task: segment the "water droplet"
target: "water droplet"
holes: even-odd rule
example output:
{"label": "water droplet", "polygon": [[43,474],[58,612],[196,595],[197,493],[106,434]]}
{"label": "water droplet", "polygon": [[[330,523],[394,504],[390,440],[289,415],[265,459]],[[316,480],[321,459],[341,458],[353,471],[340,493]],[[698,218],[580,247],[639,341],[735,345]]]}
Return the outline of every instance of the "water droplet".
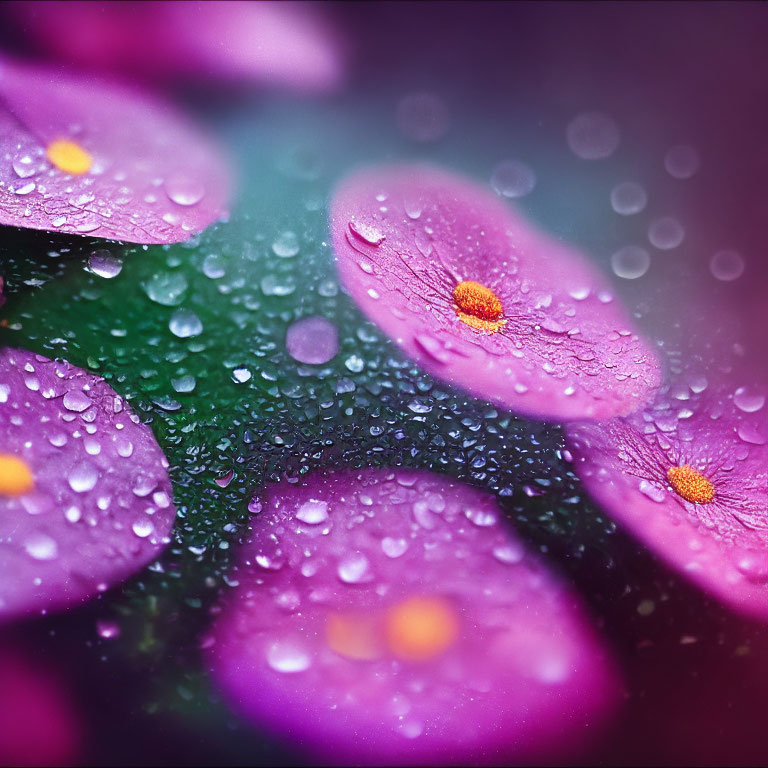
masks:
{"label": "water droplet", "polygon": [[648,231],[648,238],[652,245],[661,250],[667,250],[674,249],[682,243],[685,235],[685,230],[679,221],[673,217],[669,216],[658,218],[651,222]]}
{"label": "water droplet", "polygon": [[217,254],[208,254],[203,261],[202,268],[203,274],[210,279],[218,279],[224,276],[226,273],[223,258]]}
{"label": "water droplet", "polygon": [[196,380],[194,376],[190,375],[185,375],[180,377],[171,379],[171,384],[176,392],[183,393],[192,392],[196,386]]}
{"label": "water droplet", "polygon": [[286,348],[290,356],[296,361],[306,364],[323,364],[331,360],[339,351],[338,330],[335,324],[323,317],[317,316],[311,316],[297,321],[291,324],[286,333]]}
{"label": "water droplet", "polygon": [[151,535],[154,530],[154,525],[150,518],[145,517],[133,522],[132,529],[135,535],[141,538],[145,538]]}
{"label": "water droplet", "polygon": [[272,249],[275,254],[282,258],[289,258],[297,255],[300,249],[298,237],[293,231],[287,231],[280,234],[272,244]]}
{"label": "water droplet", "polygon": [[343,582],[353,584],[369,581],[373,578],[370,568],[370,564],[368,558],[363,554],[359,552],[355,552],[345,556],[338,564],[337,572],[339,577]]}
{"label": "water droplet", "polygon": [[386,236],[373,226],[371,225],[356,221],[349,222],[349,230],[358,238],[371,245],[378,246],[385,241]]}
{"label": "water droplet", "polygon": [[750,581],[757,583],[763,583],[768,582],[768,556],[765,552],[753,550],[742,550],[735,553],[736,568]]}
{"label": "water droplet", "polygon": [[650,266],[651,261],[649,253],[644,249],[638,246],[630,245],[622,248],[614,253],[611,258],[611,263],[613,271],[617,276],[626,279],[636,279],[646,274]]}
{"label": "water droplet", "polygon": [[165,306],[172,306],[181,303],[184,293],[187,289],[188,285],[187,279],[183,273],[179,272],[160,272],[154,274],[147,282],[143,283],[143,287],[147,295],[152,301]]}
{"label": "water droplet", "polygon": [[406,539],[402,538],[386,537],[382,539],[381,546],[383,553],[390,558],[397,558],[404,554],[407,550],[409,545]]}
{"label": "water droplet", "polygon": [[82,462],[74,467],[68,477],[69,484],[73,491],[80,493],[90,491],[95,485],[99,476],[98,470],[91,464],[86,462]]}
{"label": "water droplet", "polygon": [[328,505],[325,501],[309,500],[300,506],[296,513],[296,518],[305,523],[313,525],[325,522],[328,518]]}
{"label": "water droplet", "polygon": [[110,279],[116,277],[122,270],[123,263],[120,258],[115,256],[105,249],[100,249],[91,253],[88,262],[88,268],[95,274],[103,278]]}
{"label": "water droplet", "polygon": [[294,641],[284,640],[280,640],[271,644],[267,652],[267,662],[271,668],[278,672],[285,673],[296,673],[304,671],[310,667],[311,663],[309,655],[302,646]]}
{"label": "water droplet", "polygon": [[98,635],[105,639],[110,639],[119,637],[121,633],[121,630],[119,626],[115,621],[103,620],[98,620],[96,626]]}
{"label": "water droplet", "polygon": [[647,194],[644,188],[640,184],[633,182],[623,182],[618,184],[612,189],[610,197],[612,207],[615,212],[621,215],[633,215],[642,211],[646,207],[647,201]]}
{"label": "water droplet", "polygon": [[232,373],[232,380],[236,383],[245,383],[252,378],[252,374],[250,370],[246,368],[235,368]]}
{"label": "water droplet", "polygon": [[536,176],[533,170],[525,163],[515,160],[505,160],[495,166],[491,178],[491,185],[498,194],[508,198],[518,198],[527,195],[536,187]]}
{"label": "water droplet", "polygon": [[34,175],[38,169],[34,162],[32,157],[28,155],[23,155],[21,158],[15,158],[12,162],[12,166],[16,174],[21,178],[28,178]]}
{"label": "water droplet", "polygon": [[695,148],[687,145],[678,145],[670,149],[665,155],[664,164],[667,171],[671,176],[677,179],[686,179],[692,177],[698,171],[700,164],[700,159],[699,154]]}
{"label": "water droplet", "polygon": [[743,274],[745,267],[745,262],[743,256],[735,250],[721,250],[714,254],[710,262],[710,270],[713,276],[717,279],[726,282],[732,281],[737,279]]}
{"label": "water droplet", "polygon": [[291,276],[280,276],[273,274],[268,274],[262,278],[260,285],[262,292],[268,296],[286,296],[292,294],[296,289],[295,279]]}
{"label": "water droplet", "polygon": [[62,399],[63,406],[68,410],[80,413],[84,411],[91,406],[91,400],[82,390],[71,390],[66,392]]}
{"label": "water droplet", "polygon": [[659,503],[663,502],[666,497],[666,491],[659,486],[644,479],[639,482],[639,488],[640,492],[653,501]]}
{"label": "water droplet", "polygon": [[764,445],[768,440],[760,429],[756,425],[745,423],[738,425],[737,432],[738,436],[745,442],[756,445]]}
{"label": "water droplet", "polygon": [[587,160],[595,160],[610,157],[616,150],[620,142],[620,134],[618,126],[612,118],[600,112],[586,112],[577,116],[569,123],[566,133],[568,144],[572,152],[580,158]]}
{"label": "water droplet", "polygon": [[171,200],[175,203],[182,206],[191,206],[200,202],[204,196],[205,192],[204,186],[202,182],[187,175],[182,173],[178,173],[173,175],[167,179],[164,186],[166,193]]}
{"label": "water droplet", "polygon": [[26,195],[32,193],[36,188],[36,184],[34,181],[30,181],[15,189],[15,194],[20,195]]}
{"label": "water droplet", "polygon": [[31,535],[25,540],[24,545],[26,551],[33,559],[46,561],[54,559],[57,555],[58,550],[56,541],[49,536],[44,534],[36,533]]}
{"label": "water droplet", "polygon": [[200,319],[193,311],[182,309],[174,312],[169,321],[169,328],[172,333],[179,338],[186,338],[198,335],[203,332],[203,325]]}
{"label": "water droplet", "polygon": [[739,387],[734,394],[734,403],[742,412],[755,412],[763,408],[766,399],[764,393],[747,387]]}
{"label": "water droplet", "polygon": [[522,545],[516,543],[514,544],[507,544],[494,547],[493,552],[494,557],[501,562],[508,564],[515,564],[520,562],[523,560],[525,552]]}

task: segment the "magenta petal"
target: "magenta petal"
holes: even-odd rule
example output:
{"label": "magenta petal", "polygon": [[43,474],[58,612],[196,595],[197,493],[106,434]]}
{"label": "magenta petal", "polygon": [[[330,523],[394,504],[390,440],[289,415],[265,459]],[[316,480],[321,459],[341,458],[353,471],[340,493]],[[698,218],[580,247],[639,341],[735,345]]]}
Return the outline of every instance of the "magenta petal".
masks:
{"label": "magenta petal", "polygon": [[284,2],[174,2],[42,2],[9,3],[11,13],[42,45],[67,61],[97,68],[133,72],[156,80],[183,77],[254,82],[308,90],[326,90],[338,86],[343,76],[343,58],[339,40],[321,10],[311,4]]}
{"label": "magenta petal", "polygon": [[[167,105],[127,87],[94,80],[53,69],[17,64],[4,59],[0,60],[0,224],[143,243],[168,243],[186,240],[226,214],[230,187],[229,173],[225,159],[209,139]],[[61,140],[76,145],[88,160],[80,169],[68,164],[59,167],[47,156],[51,147]]]}
{"label": "magenta petal", "polygon": [[82,726],[72,704],[58,682],[36,658],[31,658],[7,646],[0,646],[0,766],[76,765],[81,761],[80,749],[82,738]]}
{"label": "magenta petal", "polygon": [[[355,173],[340,184],[333,199],[331,229],[341,280],[358,305],[415,360],[434,375],[511,410],[549,419],[598,418],[628,413],[641,406],[659,382],[659,364],[650,348],[633,330],[628,316],[611,295],[608,282],[580,253],[540,232],[489,191],[461,177],[432,167],[419,165],[372,168]],[[494,332],[479,331],[458,318],[453,296],[455,285],[470,280],[492,290],[503,306],[503,324]]]}
{"label": "magenta petal", "polygon": [[34,488],[20,495],[0,495],[0,620],[21,614],[63,608],[80,602],[120,582],[156,558],[169,539],[175,513],[167,471],[168,463],[149,428],[141,423],[128,405],[104,380],[62,361],[53,361],[27,351],[7,348],[0,351],[0,454],[16,456],[26,463],[34,479]]}
{"label": "magenta petal", "polygon": [[[230,704],[258,725],[278,731],[317,759],[332,763],[421,764],[518,762],[574,754],[617,703],[619,685],[612,662],[575,597],[501,522],[501,513],[493,496],[443,476],[415,470],[370,469],[309,476],[298,486],[273,486],[261,496],[258,516],[228,582],[237,586],[225,602],[211,636],[205,643],[214,675]],[[404,643],[392,618],[415,600],[440,606],[427,634],[431,650],[423,655]],[[415,614],[401,625],[408,627],[421,620]]]}
{"label": "magenta petal", "polygon": [[[591,496],[616,520],[627,527],[653,551],[705,591],[741,612],[768,619],[768,416],[762,407],[756,412],[739,408],[732,398],[710,394],[676,402],[662,399],[654,408],[629,417],[600,424],[572,424],[568,429],[568,446],[575,459],[574,467]],[[667,474],[670,468],[685,466],[695,470],[711,484],[715,496],[709,501],[690,501],[675,491]]]}

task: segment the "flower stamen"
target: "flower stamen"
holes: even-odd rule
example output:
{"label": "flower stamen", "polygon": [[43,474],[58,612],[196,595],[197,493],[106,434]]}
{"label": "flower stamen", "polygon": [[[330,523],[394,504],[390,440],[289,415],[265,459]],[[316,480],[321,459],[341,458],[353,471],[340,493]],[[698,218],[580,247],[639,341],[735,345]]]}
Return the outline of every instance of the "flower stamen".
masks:
{"label": "flower stamen", "polygon": [[32,473],[27,463],[22,459],[14,455],[0,453],[0,495],[10,496],[12,497],[22,495],[32,490],[34,486],[34,482]]}
{"label": "flower stamen", "polygon": [[91,169],[93,161],[91,155],[85,149],[75,142],[65,139],[56,139],[46,147],[46,157],[54,166],[65,173],[75,175],[83,175]]}
{"label": "flower stamen", "polygon": [[712,482],[699,472],[687,465],[676,467],[670,467],[667,472],[667,479],[676,493],[688,502],[702,504],[711,502],[715,495],[715,488]]}
{"label": "flower stamen", "polygon": [[503,317],[503,307],[500,299],[491,289],[479,283],[470,280],[458,283],[453,291],[454,308],[459,319],[467,325],[476,330],[491,333],[498,331],[507,322]]}

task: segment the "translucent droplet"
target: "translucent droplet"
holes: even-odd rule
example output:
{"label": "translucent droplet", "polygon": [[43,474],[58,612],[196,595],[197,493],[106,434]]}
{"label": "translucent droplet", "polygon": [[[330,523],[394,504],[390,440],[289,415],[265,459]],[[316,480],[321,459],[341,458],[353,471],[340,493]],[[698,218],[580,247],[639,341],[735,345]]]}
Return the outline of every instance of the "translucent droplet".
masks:
{"label": "translucent droplet", "polygon": [[610,197],[612,207],[615,212],[621,215],[633,215],[642,211],[646,207],[647,201],[647,194],[644,188],[640,184],[633,182],[623,182],[618,184],[612,189]]}
{"label": "translucent droplet", "polygon": [[68,477],[68,482],[73,491],[80,493],[90,491],[95,485],[99,476],[98,470],[91,464],[86,462],[82,462],[74,467]]}
{"label": "translucent droplet", "polygon": [[577,116],[569,123],[566,133],[568,145],[573,153],[582,159],[595,160],[610,157],[616,150],[620,142],[620,134],[618,126],[612,118],[600,112],[586,112]]}
{"label": "translucent droplet", "polygon": [[710,270],[713,276],[717,279],[726,282],[732,281],[737,279],[743,274],[745,267],[745,261],[741,254],[733,250],[722,250],[714,254],[710,262]]}
{"label": "translucent droplet", "polygon": [[169,330],[176,336],[180,338],[186,338],[198,335],[203,332],[203,324],[197,315],[190,310],[182,309],[174,312],[169,321]]}
{"label": "translucent droplet", "polygon": [[328,518],[328,504],[323,501],[309,500],[300,506],[296,513],[296,518],[305,523],[313,525],[325,522]]}
{"label": "translucent droplet", "polygon": [[187,289],[188,285],[187,279],[183,273],[179,272],[160,272],[153,275],[143,286],[148,297],[153,301],[159,304],[167,306],[172,306],[181,303],[184,293]]}
{"label": "translucent droplet", "polygon": [[191,177],[185,174],[180,173],[172,175],[164,184],[166,193],[171,200],[175,203],[182,206],[191,206],[200,202],[204,196],[205,192],[204,186],[200,180]]}
{"label": "translucent droplet", "polygon": [[672,177],[679,179],[686,179],[692,177],[698,171],[700,164],[700,158],[696,149],[687,145],[678,145],[670,149],[665,155],[664,164],[667,171]]}
{"label": "translucent droplet", "polygon": [[250,370],[246,368],[237,368],[232,371],[232,380],[236,383],[245,383],[252,378],[252,374]]}
{"label": "translucent droplet", "polygon": [[310,667],[311,661],[309,655],[304,648],[295,641],[282,640],[272,643],[269,647],[267,653],[267,662],[269,666],[277,672],[286,673],[296,673],[304,671]]}
{"label": "translucent droplet", "polygon": [[525,163],[515,160],[506,160],[495,166],[491,178],[491,185],[498,194],[508,198],[518,198],[527,195],[536,187],[536,176],[533,170]]}
{"label": "translucent droplet", "polygon": [[223,258],[217,254],[208,254],[203,261],[202,268],[203,274],[210,279],[218,279],[224,276],[226,273]]}
{"label": "translucent droplet", "polygon": [[297,321],[290,325],[286,334],[286,348],[290,356],[299,362],[306,364],[323,364],[331,360],[338,352],[339,346],[337,326],[326,318],[318,316],[311,316]]}
{"label": "translucent droplet", "polygon": [[83,412],[92,405],[91,400],[82,390],[71,390],[66,392],[62,399],[62,403],[67,410],[77,412]]}
{"label": "translucent droplet", "polygon": [[611,263],[613,271],[617,276],[626,279],[636,279],[646,274],[650,266],[651,261],[649,253],[644,249],[638,246],[632,245],[621,248],[611,256]]}
{"label": "translucent droplet", "polygon": [[275,254],[282,258],[289,258],[297,255],[300,249],[298,237],[293,231],[287,231],[280,234],[272,244],[272,249]]}
{"label": "translucent droplet", "polygon": [[343,582],[353,584],[366,582],[372,579],[369,560],[364,554],[357,552],[346,556],[339,562],[337,570],[338,576]]}
{"label": "translucent droplet", "polygon": [[150,518],[145,517],[133,522],[132,529],[135,535],[141,538],[145,538],[151,535],[154,530],[154,525]]}
{"label": "translucent droplet", "polygon": [[682,243],[685,235],[685,231],[681,223],[675,218],[670,216],[658,218],[651,222],[648,232],[649,240],[653,246],[661,250],[665,250],[674,249]]}
{"label": "translucent droplet", "polygon": [[196,386],[196,380],[194,376],[190,375],[185,375],[178,378],[171,379],[171,383],[175,391],[181,393],[192,392]]}
{"label": "translucent droplet", "polygon": [[25,540],[24,545],[26,551],[33,559],[45,561],[54,559],[57,555],[58,549],[56,541],[48,535],[36,533],[30,536]]}
{"label": "translucent droplet", "polygon": [[756,412],[763,408],[766,399],[764,393],[747,387],[739,387],[734,394],[734,403],[742,412]]}
{"label": "translucent droplet", "polygon": [[96,626],[98,635],[105,639],[110,639],[119,637],[121,633],[120,627],[116,622],[107,620],[98,620]]}
{"label": "translucent droplet", "polygon": [[88,261],[88,268],[95,274],[103,278],[110,279],[115,277],[121,272],[123,264],[122,260],[105,249],[92,252]]}
{"label": "translucent droplet", "polygon": [[356,221],[349,222],[349,230],[357,237],[370,245],[378,246],[385,241],[386,237],[378,229],[371,225]]}
{"label": "translucent droplet", "polygon": [[386,537],[382,539],[381,546],[383,553],[390,558],[395,558],[399,557],[407,551],[409,545],[406,539],[402,538]]}

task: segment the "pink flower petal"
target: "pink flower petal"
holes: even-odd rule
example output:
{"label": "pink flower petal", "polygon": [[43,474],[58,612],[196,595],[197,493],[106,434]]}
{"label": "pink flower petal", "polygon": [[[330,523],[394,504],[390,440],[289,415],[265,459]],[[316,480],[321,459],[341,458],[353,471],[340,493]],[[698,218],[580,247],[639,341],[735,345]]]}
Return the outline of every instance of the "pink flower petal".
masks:
{"label": "pink flower petal", "polygon": [[6,348],[0,351],[0,621],[17,615],[67,607],[87,599],[130,576],[154,559],[168,542],[175,514],[166,461],[151,432],[105,381],[63,361],[53,361],[27,351]]}
{"label": "pink flower petal", "polygon": [[339,40],[321,10],[307,4],[284,2],[113,2],[99,4],[67,1],[9,3],[9,18],[23,25],[24,32],[39,40],[42,48],[54,52],[66,61],[96,68],[131,72],[154,80],[184,77],[224,80],[240,80],[308,90],[326,90],[338,86],[343,76],[343,58]]}
{"label": "pink flower petal", "polygon": [[0,765],[10,766],[69,765],[80,763],[81,725],[72,705],[55,678],[48,674],[38,659],[31,659],[6,645],[0,648]]}
{"label": "pink flower petal", "polygon": [[[629,318],[610,293],[608,282],[581,254],[540,232],[492,193],[461,177],[432,167],[416,165],[373,168],[355,173],[340,184],[333,199],[331,229],[341,280],[363,311],[429,372],[474,394],[515,411],[549,419],[597,418],[627,413],[641,406],[659,382],[658,362],[646,343],[633,332]],[[501,305],[483,305],[477,310],[483,317],[459,315],[454,292],[458,284],[481,284],[492,292]]]}
{"label": "pink flower petal", "polygon": [[[568,446],[575,459],[574,467],[592,497],[614,518],[623,524],[661,558],[707,592],[741,612],[768,619],[768,415],[764,408],[750,410],[757,401],[708,392],[676,401],[662,395],[656,405],[637,415],[600,424],[573,424],[568,429]],[[686,470],[675,478],[668,470],[688,466],[696,475]]]}
{"label": "pink flower petal", "polygon": [[52,69],[20,64],[0,58],[0,224],[143,243],[168,243],[186,240],[226,214],[230,183],[226,162],[210,140],[167,105],[134,90]]}
{"label": "pink flower petal", "polygon": [[261,508],[229,582],[235,585],[207,642],[213,673],[230,704],[255,723],[275,730],[308,750],[312,758],[335,763],[420,764],[516,762],[575,754],[617,702],[618,684],[612,663],[571,591],[541,564],[500,520],[501,513],[492,496],[442,476],[414,470],[369,469],[310,476],[298,486],[273,486],[260,498]]}

